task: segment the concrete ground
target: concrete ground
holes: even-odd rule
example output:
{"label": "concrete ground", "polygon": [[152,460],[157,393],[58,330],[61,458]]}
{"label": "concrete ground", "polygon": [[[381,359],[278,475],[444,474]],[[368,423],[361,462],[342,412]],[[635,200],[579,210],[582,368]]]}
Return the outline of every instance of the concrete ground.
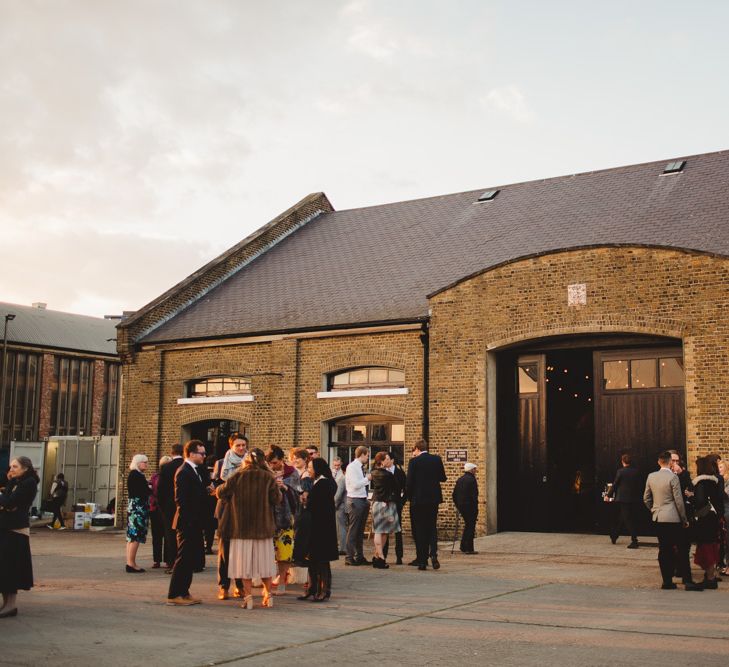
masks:
{"label": "concrete ground", "polygon": [[[0,665],[191,665],[347,664],[438,665],[446,664],[525,665],[638,665],[695,664],[704,667],[729,664],[729,578],[715,592],[660,591],[655,546],[626,551],[623,537],[615,547],[603,536],[507,533],[477,539],[478,556],[450,555],[450,545],[441,544],[441,570],[421,572],[404,564],[384,571],[334,564],[332,601],[320,604],[296,601],[300,586],[275,599],[274,609],[262,609],[257,595],[253,612],[240,609],[236,600],[216,600],[214,557],[209,557],[206,571],[195,576],[191,593],[203,598],[203,605],[178,609],[165,605],[168,576],[160,569],[133,576],[124,572],[124,535],[120,533],[54,532],[35,527],[32,535],[36,588],[19,594],[20,615],[0,621]],[[141,547],[139,565],[150,566],[150,543]],[[405,562],[415,555],[409,548]]]}

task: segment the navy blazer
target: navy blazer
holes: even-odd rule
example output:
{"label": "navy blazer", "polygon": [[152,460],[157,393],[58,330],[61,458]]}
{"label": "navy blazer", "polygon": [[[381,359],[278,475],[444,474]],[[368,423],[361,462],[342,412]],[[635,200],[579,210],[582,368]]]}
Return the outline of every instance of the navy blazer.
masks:
{"label": "navy blazer", "polygon": [[423,451],[421,454],[410,459],[407,474],[407,496],[412,504],[439,504],[443,502],[443,498],[440,483],[446,481],[445,471],[441,457]]}
{"label": "navy blazer", "polygon": [[184,463],[178,469],[175,475],[175,497],[176,511],[171,528],[182,530],[203,528],[208,505],[208,493],[203,481],[191,465]]}

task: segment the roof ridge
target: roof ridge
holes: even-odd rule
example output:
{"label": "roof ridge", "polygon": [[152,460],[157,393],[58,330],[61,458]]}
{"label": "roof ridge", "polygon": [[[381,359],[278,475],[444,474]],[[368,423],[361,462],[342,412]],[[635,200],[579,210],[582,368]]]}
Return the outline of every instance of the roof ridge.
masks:
{"label": "roof ridge", "polygon": [[681,159],[688,161],[693,159],[729,153],[729,148],[724,150],[712,151],[690,155],[676,156],[637,163],[626,164],[600,169],[588,170],[580,172],[568,173],[557,176],[539,178],[509,183],[495,184],[461,191],[411,199],[407,199],[378,204],[341,209],[335,212],[340,213],[381,208],[402,204],[424,202],[482,192],[487,189],[495,189],[527,185],[537,183],[544,183],[570,179],[582,176],[593,175],[599,175],[611,172],[618,172]]}

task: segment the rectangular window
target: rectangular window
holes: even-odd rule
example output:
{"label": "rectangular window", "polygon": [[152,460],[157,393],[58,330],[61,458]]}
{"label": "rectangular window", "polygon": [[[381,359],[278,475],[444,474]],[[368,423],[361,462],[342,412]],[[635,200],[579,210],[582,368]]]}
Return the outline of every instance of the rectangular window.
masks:
{"label": "rectangular window", "polygon": [[660,385],[662,388],[677,387],[684,387],[684,379],[683,360],[680,358],[661,358],[659,361]]}
{"label": "rectangular window", "polygon": [[538,364],[530,364],[520,365],[518,368],[518,386],[520,394],[529,394],[538,392]]}
{"label": "rectangular window", "polygon": [[0,429],[1,438],[3,443],[8,443],[12,440],[19,441],[30,441],[37,440],[38,409],[40,390],[40,356],[32,353],[20,352],[9,350],[7,354],[7,369],[0,368],[0,382],[5,382],[5,404],[3,416],[3,423]]}
{"label": "rectangular window", "polygon": [[656,358],[652,359],[637,359],[631,360],[631,388],[636,389],[656,388],[657,384],[656,371]]}
{"label": "rectangular window", "polygon": [[61,357],[54,357],[54,376],[51,382],[51,429],[52,435],[90,435],[91,427],[91,420],[93,360]]}
{"label": "rectangular window", "polygon": [[120,365],[115,363],[105,362],[104,375],[104,393],[102,413],[101,435],[116,435],[118,427],[119,391]]}
{"label": "rectangular window", "polygon": [[629,362],[626,360],[619,360],[617,361],[609,361],[603,362],[603,388],[606,390],[623,390],[629,388]]}

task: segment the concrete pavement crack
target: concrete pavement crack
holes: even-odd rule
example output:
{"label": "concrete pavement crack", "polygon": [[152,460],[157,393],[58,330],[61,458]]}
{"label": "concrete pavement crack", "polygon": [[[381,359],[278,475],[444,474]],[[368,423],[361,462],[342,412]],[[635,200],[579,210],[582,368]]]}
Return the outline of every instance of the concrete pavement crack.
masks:
{"label": "concrete pavement crack", "polygon": [[476,599],[422,612],[399,617],[395,619],[373,624],[338,634],[302,642],[273,647],[238,656],[215,661],[204,662],[200,667],[215,667],[283,651],[318,644],[393,625],[420,618],[432,617],[432,615],[476,604],[543,587],[552,582],[545,582],[538,584],[491,595]]}
{"label": "concrete pavement crack", "polygon": [[450,620],[464,622],[521,625],[526,626],[572,630],[599,631],[626,634],[644,635],[696,639],[706,639],[727,642],[729,638],[723,637],[717,637],[698,634],[689,634],[673,632],[669,633],[604,627],[598,626],[577,626],[564,624],[544,623],[529,621],[524,621],[501,619],[477,619],[448,616],[435,616],[433,615],[441,612],[431,612],[423,617],[435,620]]}

